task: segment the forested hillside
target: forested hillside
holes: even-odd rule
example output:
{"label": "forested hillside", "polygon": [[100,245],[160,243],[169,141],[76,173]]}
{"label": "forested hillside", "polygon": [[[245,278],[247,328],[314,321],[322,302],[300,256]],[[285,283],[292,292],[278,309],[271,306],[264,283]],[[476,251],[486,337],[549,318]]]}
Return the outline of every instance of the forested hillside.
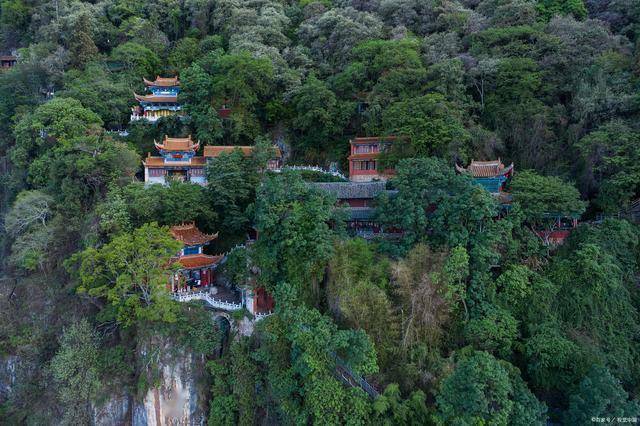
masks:
{"label": "forested hillside", "polygon": [[[502,425],[591,424],[593,418],[639,419],[640,413],[640,101],[640,4],[635,0],[0,0],[0,424],[242,424]],[[191,248],[214,266],[192,281],[243,298],[222,317],[204,303],[183,298],[176,253]],[[376,161],[356,170],[366,176],[372,166],[394,171],[367,203],[350,209],[340,201],[369,186],[354,184],[357,136],[393,140]],[[203,152],[193,183],[169,178],[165,184],[149,184],[159,152],[171,161],[182,157]],[[162,89],[176,75],[180,92],[170,105],[180,113],[146,119],[143,114],[158,108],[148,88]],[[471,175],[472,160],[497,161],[507,182],[494,192]],[[351,226],[364,211],[372,211],[366,234]],[[193,224],[196,243],[185,243],[175,229]],[[253,312],[252,295],[269,309]],[[167,392],[187,397],[162,399]],[[329,172],[291,167],[316,166]]]}

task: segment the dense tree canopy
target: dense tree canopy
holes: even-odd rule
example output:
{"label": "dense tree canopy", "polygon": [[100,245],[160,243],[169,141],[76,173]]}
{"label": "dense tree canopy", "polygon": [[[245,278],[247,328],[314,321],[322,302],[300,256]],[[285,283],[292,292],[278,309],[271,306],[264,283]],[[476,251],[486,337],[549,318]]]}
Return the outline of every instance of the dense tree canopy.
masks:
{"label": "dense tree canopy", "polygon": [[[104,424],[103,414],[125,406],[121,424],[137,415],[166,373],[167,359],[191,360],[187,378],[203,386],[184,412],[209,413],[189,423],[250,424],[583,424],[595,417],[637,416],[640,384],[640,242],[637,211],[640,192],[640,14],[637,1],[553,0],[168,0],[162,1],[0,0],[0,318],[0,422],[11,424]],[[202,232],[219,234],[202,253],[221,256],[212,274],[217,291],[241,301],[239,308],[214,322],[204,303],[176,303],[167,286],[181,247],[167,227],[193,221]],[[344,181],[338,173],[266,169],[276,145],[286,166],[312,165],[348,174],[351,138],[395,136],[377,159],[377,168],[395,168],[376,200],[350,199],[337,206],[335,197],[310,183]],[[166,186],[145,183],[141,159],[157,153],[153,141],[190,135],[200,144],[198,158],[206,145],[253,145],[252,156],[239,149],[203,161],[206,186],[172,180]],[[135,94],[149,93],[143,79],[179,76],[182,113],[152,122],[130,120]],[[470,174],[456,173],[455,164],[498,159],[515,167],[501,193],[488,193]],[[265,312],[249,315],[251,295]]]}
{"label": "dense tree canopy", "polygon": [[90,248],[80,254],[78,259],[80,263],[77,274],[79,282],[78,291],[94,297],[102,297],[111,305],[114,319],[125,325],[131,325],[135,320],[164,321],[171,322],[176,320],[175,306],[165,291],[168,279],[172,271],[170,259],[177,253],[181,245],[170,236],[166,228],[162,228],[153,223],[137,228],[130,234],[124,234],[115,238],[108,244],[97,250]]}

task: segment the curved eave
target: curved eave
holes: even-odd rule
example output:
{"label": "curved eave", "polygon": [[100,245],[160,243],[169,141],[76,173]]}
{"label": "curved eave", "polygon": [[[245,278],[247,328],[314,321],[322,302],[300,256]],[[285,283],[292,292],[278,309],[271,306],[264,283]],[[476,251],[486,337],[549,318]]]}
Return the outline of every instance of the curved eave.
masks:
{"label": "curved eave", "polygon": [[157,76],[155,81],[150,81],[143,77],[143,81],[146,86],[155,87],[179,87],[180,83],[178,79],[176,78],[175,84],[169,85],[162,85],[157,83],[157,78],[158,80],[159,76]]}
{"label": "curved eave", "polygon": [[510,175],[512,173],[514,166],[514,165],[512,162],[510,165],[502,170],[500,174],[502,176]]}
{"label": "curved eave", "polygon": [[196,151],[198,150],[200,146],[200,142],[198,142],[182,149],[171,148],[171,149],[167,148],[164,144],[157,143],[154,139],[154,145],[158,150],[173,151],[192,151],[190,150]]}
{"label": "curved eave", "polygon": [[160,96],[154,97],[150,99],[149,96],[143,95],[139,95],[134,92],[134,96],[136,100],[140,102],[157,103],[178,104],[177,96]]}

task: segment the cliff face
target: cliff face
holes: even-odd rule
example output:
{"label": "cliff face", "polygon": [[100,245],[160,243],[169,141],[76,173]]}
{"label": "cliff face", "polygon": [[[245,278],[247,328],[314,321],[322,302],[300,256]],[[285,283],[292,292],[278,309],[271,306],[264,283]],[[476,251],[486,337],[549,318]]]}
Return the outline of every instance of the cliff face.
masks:
{"label": "cliff face", "polygon": [[204,370],[204,361],[196,360],[190,352],[174,359],[165,359],[161,361],[159,383],[149,389],[141,403],[136,403],[133,409],[132,425],[137,426],[151,425],[155,426],[174,425],[206,425],[206,399],[204,390],[198,385]]}
{"label": "cliff face", "polygon": [[[146,392],[142,400],[126,394],[113,395],[104,403],[94,409],[93,424],[100,426],[124,425],[143,426],[191,426],[206,425],[207,415],[207,392],[204,383],[205,360],[188,352],[176,353],[171,341],[156,338],[140,346],[138,352],[138,364],[142,366],[147,365],[150,359],[158,367],[153,369],[154,373],[151,387]],[[143,370],[140,374],[148,374]]]}
{"label": "cliff face", "polygon": [[93,424],[97,426],[122,426],[131,424],[131,416],[132,396],[127,394],[123,394],[121,395],[112,395],[105,403],[93,407]]}
{"label": "cliff face", "polygon": [[7,356],[0,359],[0,403],[8,398],[10,393],[16,382],[19,359],[17,356]]}

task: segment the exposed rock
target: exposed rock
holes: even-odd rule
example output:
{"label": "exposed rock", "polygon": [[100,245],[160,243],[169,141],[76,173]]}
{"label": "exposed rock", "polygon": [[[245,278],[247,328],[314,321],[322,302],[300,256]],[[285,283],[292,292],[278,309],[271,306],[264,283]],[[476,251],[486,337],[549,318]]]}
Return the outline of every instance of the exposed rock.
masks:
{"label": "exposed rock", "polygon": [[16,382],[18,365],[19,363],[19,357],[12,355],[10,355],[0,359],[0,401],[6,400],[10,393]]}
{"label": "exposed rock", "polygon": [[[159,378],[158,385],[149,388],[142,402],[135,404],[132,417],[132,425],[137,426],[155,425],[160,426],[170,425],[191,426],[206,424],[206,390],[200,386],[201,379],[204,373],[204,359],[194,359],[193,353],[187,352],[180,353],[179,356],[171,356],[171,343],[163,342],[153,348],[156,353],[160,347],[159,364]],[[142,352],[143,357],[148,356],[150,348],[145,348]]]}
{"label": "exposed rock", "polygon": [[255,322],[254,320],[251,320],[246,317],[245,317],[241,319],[243,320],[238,321],[237,324],[237,329],[240,335],[244,336],[248,336],[252,335],[254,330]]}
{"label": "exposed rock", "polygon": [[131,424],[131,396],[124,394],[122,395],[115,395],[101,405],[93,407],[93,424],[97,426],[122,426]]}

